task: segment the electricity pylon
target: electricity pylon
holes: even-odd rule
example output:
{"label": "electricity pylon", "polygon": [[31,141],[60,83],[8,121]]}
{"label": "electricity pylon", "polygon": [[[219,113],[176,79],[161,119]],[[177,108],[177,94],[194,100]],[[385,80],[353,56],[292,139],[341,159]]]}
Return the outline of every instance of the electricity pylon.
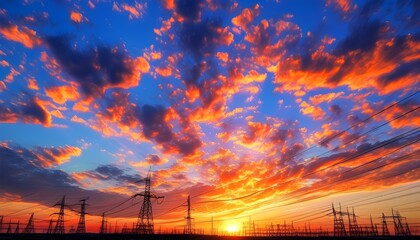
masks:
{"label": "electricity pylon", "polygon": [[85,225],[85,217],[86,211],[85,213],[85,208],[86,202],[85,204],[86,199],[82,199],[81,201],[80,199],[81,208],[80,213],[79,211],[80,216],[76,233],[80,233],[84,234],[86,232]]}
{"label": "electricity pylon", "polygon": [[64,217],[65,199],[65,195],[64,195],[61,201],[56,203],[54,206],[60,206],[60,212],[58,213],[52,213],[54,214],[58,214],[58,218],[54,229],[54,234],[64,234],[65,232],[64,221]]}
{"label": "electricity pylon", "polygon": [[190,199],[190,195],[188,195],[187,206],[187,210],[186,225],[184,231],[185,234],[192,234],[191,219],[192,219],[191,216],[191,208]]}
{"label": "electricity pylon", "polygon": [[35,233],[33,220],[34,214],[35,213],[32,213],[26,226],[22,233],[28,234],[33,233]]}
{"label": "electricity pylon", "polygon": [[343,216],[345,213],[341,211],[341,204],[339,205],[340,211],[336,211],[332,202],[332,207],[334,218],[334,236],[340,236],[338,237],[347,236],[346,231],[344,223]]}
{"label": "electricity pylon", "polygon": [[107,231],[107,221],[106,221],[104,213],[103,212],[102,217],[101,226],[99,232],[101,234],[105,234]]}
{"label": "electricity pylon", "polygon": [[136,232],[140,234],[154,234],[154,228],[153,215],[151,199],[162,199],[165,197],[161,196],[157,196],[153,193],[151,191],[151,176],[150,169],[147,176],[144,180],[145,181],[145,185],[144,192],[140,193],[134,195],[134,197],[141,196],[143,197],[143,203],[139,213],[137,222],[136,227]]}

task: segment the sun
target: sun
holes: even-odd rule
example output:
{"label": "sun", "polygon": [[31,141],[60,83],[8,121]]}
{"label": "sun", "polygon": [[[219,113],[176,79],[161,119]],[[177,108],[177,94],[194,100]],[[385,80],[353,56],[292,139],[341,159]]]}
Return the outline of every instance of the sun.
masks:
{"label": "sun", "polygon": [[227,232],[232,233],[240,232],[239,231],[239,225],[235,223],[232,223],[226,226],[228,227],[226,228]]}

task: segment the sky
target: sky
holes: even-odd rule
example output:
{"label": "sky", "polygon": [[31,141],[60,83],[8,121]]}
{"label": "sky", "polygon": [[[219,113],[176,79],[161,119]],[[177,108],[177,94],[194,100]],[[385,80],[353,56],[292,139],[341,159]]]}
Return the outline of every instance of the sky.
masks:
{"label": "sky", "polygon": [[247,1],[223,0],[199,0],[123,1],[101,0],[78,1],[6,0],[0,2],[0,213],[4,218],[3,223],[26,222],[31,213],[35,213],[35,226],[43,232],[58,209],[55,204],[66,195],[66,229],[77,227],[79,199],[87,199],[87,230],[97,233],[103,212],[113,227],[131,226],[136,221],[143,199],[134,195],[144,191],[144,180],[150,168],[152,176],[152,192],[157,196],[164,196],[163,202],[152,201],[156,229],[182,231],[185,221],[187,196],[191,196],[193,227],[209,233],[211,217],[218,232],[241,232],[244,223],[252,219],[260,227],[284,222],[302,228],[307,224],[313,228],[332,229],[331,203],[345,211],[355,209],[360,224],[367,224],[371,215],[378,224],[382,213],[390,216],[392,208],[406,218],[414,231],[420,232],[420,205],[418,201],[420,182],[420,112],[420,8],[419,1],[288,0]]}

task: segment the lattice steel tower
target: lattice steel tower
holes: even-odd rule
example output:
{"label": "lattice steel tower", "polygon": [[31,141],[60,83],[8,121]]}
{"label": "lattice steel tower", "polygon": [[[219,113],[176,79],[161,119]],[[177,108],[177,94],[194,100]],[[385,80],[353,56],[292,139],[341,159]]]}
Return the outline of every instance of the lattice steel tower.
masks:
{"label": "lattice steel tower", "polygon": [[340,209],[340,211],[336,211],[333,204],[332,203],[332,207],[334,218],[334,236],[347,236],[343,218],[344,213],[341,210],[341,204],[339,205]]}
{"label": "lattice steel tower", "polygon": [[29,233],[35,233],[34,226],[34,220],[33,222],[34,213],[32,213],[26,226],[22,233],[28,234]]}
{"label": "lattice steel tower", "polygon": [[[60,206],[60,212],[58,213],[58,218],[54,229],[54,234],[64,234],[65,232],[64,221],[64,217],[65,199],[65,195],[64,195],[61,201],[56,203],[54,206]],[[57,213],[53,213],[56,214],[57,214]]]}
{"label": "lattice steel tower", "polygon": [[85,208],[85,203],[86,199],[82,199],[81,201],[80,199],[81,211],[79,212],[80,216],[76,233],[84,233],[86,232],[85,227],[85,213],[86,215]]}
{"label": "lattice steel tower", "polygon": [[149,169],[149,172],[147,176],[144,180],[145,182],[145,186],[144,191],[145,192],[134,195],[134,197],[141,196],[143,196],[143,203],[141,208],[139,214],[136,226],[136,232],[140,234],[154,234],[154,227],[153,216],[151,199],[156,199],[165,198],[162,196],[157,196],[151,192],[151,174]]}
{"label": "lattice steel tower", "polygon": [[191,210],[190,197],[188,194],[187,206],[187,210],[186,225],[184,231],[185,234],[192,234],[191,219],[192,219],[191,216]]}

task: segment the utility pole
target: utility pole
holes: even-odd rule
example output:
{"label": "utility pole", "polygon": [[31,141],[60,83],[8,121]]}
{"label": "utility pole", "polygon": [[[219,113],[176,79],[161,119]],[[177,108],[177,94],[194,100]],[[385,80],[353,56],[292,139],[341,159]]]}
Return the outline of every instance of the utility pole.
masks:
{"label": "utility pole", "polygon": [[35,213],[32,213],[26,226],[22,233],[28,234],[33,233],[35,233],[33,220],[34,214]]}
{"label": "utility pole", "polygon": [[165,198],[162,196],[157,196],[151,192],[151,176],[150,169],[147,176],[144,180],[145,180],[145,186],[144,191],[143,193],[135,194],[134,197],[141,196],[143,197],[143,203],[141,208],[139,214],[136,226],[136,232],[140,234],[154,234],[154,228],[153,215],[151,199],[155,199],[159,200]]}
{"label": "utility pole", "polygon": [[86,215],[85,208],[85,204],[86,199],[82,199],[81,201],[80,199],[81,205],[81,211],[79,212],[80,216],[76,233],[83,234],[86,232],[85,225],[85,213]]}
{"label": "utility pole", "polygon": [[[64,221],[64,217],[65,199],[65,195],[64,195],[61,201],[56,203],[54,206],[60,206],[60,211],[58,214],[58,218],[54,229],[54,234],[64,234],[65,232]],[[58,213],[53,213],[53,214],[57,214]]]}
{"label": "utility pole", "polygon": [[190,200],[190,195],[188,195],[187,206],[187,215],[186,220],[187,220],[185,229],[184,233],[187,234],[192,234],[191,221],[192,217],[191,219],[191,210],[190,205],[191,207]]}

